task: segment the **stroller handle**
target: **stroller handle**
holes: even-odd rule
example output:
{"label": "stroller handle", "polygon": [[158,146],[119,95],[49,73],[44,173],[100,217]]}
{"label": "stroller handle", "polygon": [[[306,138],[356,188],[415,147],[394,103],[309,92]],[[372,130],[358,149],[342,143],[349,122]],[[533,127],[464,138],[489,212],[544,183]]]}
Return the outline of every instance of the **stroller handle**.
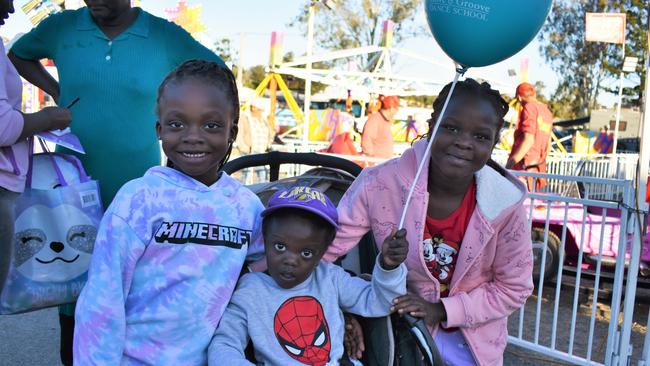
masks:
{"label": "stroller handle", "polygon": [[429,331],[423,320],[404,313],[403,317],[409,326],[411,332],[417,340],[417,344],[425,358],[425,360],[428,366],[446,366]]}
{"label": "stroller handle", "polygon": [[324,166],[339,169],[349,173],[354,176],[358,176],[362,169],[361,167],[351,161],[342,158],[316,153],[292,153],[286,152],[272,151],[268,153],[244,155],[228,162],[224,165],[223,169],[226,173],[230,174],[246,168],[269,165],[270,167],[270,181],[277,181],[279,178],[279,168],[281,164],[297,164],[313,166]]}

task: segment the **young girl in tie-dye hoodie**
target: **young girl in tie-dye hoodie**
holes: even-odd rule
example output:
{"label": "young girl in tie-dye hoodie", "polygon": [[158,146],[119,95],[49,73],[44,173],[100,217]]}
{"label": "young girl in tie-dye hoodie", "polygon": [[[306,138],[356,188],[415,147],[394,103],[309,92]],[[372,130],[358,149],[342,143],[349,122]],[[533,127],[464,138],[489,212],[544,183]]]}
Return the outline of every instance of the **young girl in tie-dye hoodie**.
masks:
{"label": "young girl in tie-dye hoodie", "polygon": [[260,259],[263,251],[259,216],[264,207],[256,196],[220,169],[227,160],[236,137],[239,106],[236,83],[230,70],[212,62],[192,60],[183,64],[167,76],[160,86],[158,94],[156,130],[172,167],[156,167],[149,169],[143,177],[132,181],[123,186],[108,209],[99,228],[87,284],[80,295],[76,311],[76,323],[74,341],[74,365],[117,365],[121,364],[198,365],[207,363],[207,348],[235,286],[245,260]]}

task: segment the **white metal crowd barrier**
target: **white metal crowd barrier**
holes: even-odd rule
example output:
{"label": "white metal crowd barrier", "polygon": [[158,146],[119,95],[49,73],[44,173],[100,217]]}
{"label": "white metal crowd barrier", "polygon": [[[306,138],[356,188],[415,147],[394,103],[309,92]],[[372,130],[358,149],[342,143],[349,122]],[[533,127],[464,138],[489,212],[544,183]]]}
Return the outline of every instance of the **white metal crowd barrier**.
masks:
{"label": "white metal crowd barrier", "polygon": [[[599,178],[631,180],[635,178],[638,159],[638,154],[627,153],[623,154],[596,154],[562,153],[550,152],[547,157],[547,174],[573,176],[582,176]],[[285,145],[274,145],[274,149],[295,152],[309,152],[318,151],[328,146],[329,142],[315,142],[311,141],[306,145],[299,141],[290,141]],[[491,158],[504,167],[510,152],[503,150],[494,150]],[[410,147],[411,143],[396,143],[394,149],[394,156],[399,156]],[[549,192],[562,193],[566,187],[562,186],[559,181],[552,181],[549,185]],[[597,194],[595,186],[592,194]]]}
{"label": "white metal crowd barrier", "polygon": [[[595,155],[569,153],[565,154],[551,153],[547,158],[547,174],[562,176],[579,176],[609,179],[633,180],[636,175],[636,168],[639,154]],[[548,183],[542,192],[577,196],[584,193],[584,185],[579,181],[572,181],[560,179],[548,179]],[[606,184],[592,184],[590,188],[590,195],[592,199],[615,201],[621,200],[623,193],[619,187]],[[324,149],[328,146],[328,142],[310,142],[306,146],[300,142],[289,142],[284,145],[273,145],[274,150],[289,152],[312,152]],[[246,184],[253,184],[266,181],[268,177],[264,168],[250,168],[243,172]],[[295,166],[281,166],[280,177],[286,177],[304,173],[305,169]],[[505,165],[509,152],[502,150],[495,150],[491,158],[501,165]],[[356,156],[342,156],[350,160],[366,162],[373,164],[381,163],[384,159]],[[398,142],[395,146],[395,156],[398,156],[411,145]]]}
{"label": "white metal crowd barrier", "polygon": [[[509,323],[510,343],[571,364],[584,365],[648,365],[649,340],[643,332],[633,331],[634,321],[647,324],[648,314],[635,314],[635,299],[642,244],[641,218],[632,207],[634,202],[633,182],[622,180],[512,172],[521,177],[546,178],[550,180],[578,183],[584,187],[582,197],[569,197],[551,193],[530,193],[527,208],[532,229],[543,232],[543,237],[536,239],[539,274],[535,279],[535,290],[525,306],[512,316]],[[605,186],[621,192],[621,200],[617,202],[594,199],[590,196],[593,187]],[[559,241],[557,267],[548,268],[546,261],[554,258],[547,252]],[[585,265],[588,256],[592,266]],[[611,263],[613,268],[607,268],[606,263]]]}
{"label": "white metal crowd barrier", "polygon": [[[566,176],[579,176],[610,179],[634,180],[636,174],[636,168],[638,161],[638,154],[595,155],[567,153],[566,154],[550,153],[547,158],[547,174]],[[548,185],[544,188],[544,192],[562,194],[579,191],[583,189],[581,182],[574,182],[557,179],[549,179]],[[591,197],[596,199],[617,201],[621,199],[623,192],[616,187],[605,184],[597,184],[592,186]],[[495,150],[491,158],[504,166],[510,152],[501,150]]]}
{"label": "white metal crowd barrier", "polygon": [[[561,176],[579,176],[608,179],[635,180],[638,160],[638,154],[596,154],[556,153],[552,152],[547,156],[547,174]],[[328,147],[329,142],[315,141],[304,144],[300,141],[289,140],[283,145],[273,144],[273,150],[288,152],[318,152]],[[562,195],[574,194],[578,191],[582,192],[584,188],[581,182],[550,178],[543,191],[547,193],[554,193]],[[608,184],[595,184],[591,184],[591,198],[617,201],[622,199],[622,192],[617,188]],[[503,166],[506,164],[509,152],[504,150],[493,150],[492,159]],[[387,159],[359,156],[340,156],[357,161],[364,161],[376,164],[383,162]],[[409,143],[396,143],[394,156],[398,157],[412,145]],[[287,173],[297,171],[294,169],[289,169]],[[260,175],[260,180],[265,176]]]}

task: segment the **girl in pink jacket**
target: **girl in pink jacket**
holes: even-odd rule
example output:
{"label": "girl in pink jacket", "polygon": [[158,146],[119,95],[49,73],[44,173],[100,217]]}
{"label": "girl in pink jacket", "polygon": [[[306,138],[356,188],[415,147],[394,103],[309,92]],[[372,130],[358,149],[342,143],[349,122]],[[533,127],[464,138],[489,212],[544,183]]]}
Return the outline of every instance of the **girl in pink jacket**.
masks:
{"label": "girl in pink jacket", "polygon": [[[430,161],[417,183],[406,217],[405,226],[410,247],[407,259],[409,294],[396,299],[392,310],[422,318],[429,327],[441,353],[449,365],[501,365],[507,341],[507,317],[523,305],[533,289],[532,274],[533,260],[529,225],[523,205],[526,189],[520,181],[489,159],[509,106],[489,84],[467,79],[458,83],[441,123],[431,151]],[[340,228],[325,258],[332,260],[351,250],[368,230],[372,230],[378,244],[397,227],[406,197],[426,148],[427,140],[416,143],[400,157],[363,171],[339,203]],[[438,117],[450,88],[447,84],[434,103],[429,135]]]}

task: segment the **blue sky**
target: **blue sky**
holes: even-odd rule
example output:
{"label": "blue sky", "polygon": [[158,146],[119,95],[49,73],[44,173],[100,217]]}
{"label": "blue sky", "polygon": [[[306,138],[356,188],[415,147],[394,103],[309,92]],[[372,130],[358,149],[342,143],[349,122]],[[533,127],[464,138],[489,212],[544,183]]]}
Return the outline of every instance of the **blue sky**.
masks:
{"label": "blue sky", "polygon": [[[238,0],[234,1],[212,0],[205,1],[187,0],[189,6],[202,4],[202,19],[207,28],[207,36],[213,39],[229,37],[235,47],[239,48],[239,34],[244,33],[243,57],[245,66],[268,63],[270,34],[273,30],[284,32],[284,51],[292,51],[297,55],[304,54],[306,49],[306,37],[299,28],[291,28],[287,25],[300,11],[306,0]],[[519,77],[508,77],[508,69],[518,70],[522,58],[529,58],[529,82],[540,80],[547,86],[543,94],[547,95],[552,92],[557,84],[557,76],[545,63],[538,51],[539,44],[535,41],[511,58],[489,67],[473,69],[471,76],[478,77],[495,78],[511,82],[516,85]],[[410,40],[394,46],[415,52],[423,56],[452,64],[452,62],[438,46],[430,34]],[[25,0],[15,0],[16,12],[0,30],[1,35],[11,39],[16,33],[29,31],[31,25],[20,9]],[[396,71],[419,75],[426,78],[445,78],[443,73],[449,73],[447,79],[452,80],[454,74],[448,70],[437,70],[424,63],[415,62],[396,65]],[[176,6],[177,0],[142,0],[141,5],[144,9],[158,16],[166,17],[165,9]],[[423,11],[416,21],[423,25],[427,23]],[[610,98],[605,97],[603,103],[610,104]],[[324,52],[316,48],[315,56]],[[321,11],[318,16],[325,14]]]}

